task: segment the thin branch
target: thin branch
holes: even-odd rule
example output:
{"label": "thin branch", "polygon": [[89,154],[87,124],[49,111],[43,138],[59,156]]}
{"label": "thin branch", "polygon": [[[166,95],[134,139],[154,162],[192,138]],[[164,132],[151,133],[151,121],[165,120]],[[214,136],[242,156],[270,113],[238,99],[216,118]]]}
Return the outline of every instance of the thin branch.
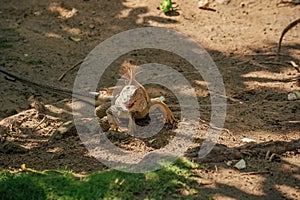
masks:
{"label": "thin branch", "polygon": [[58,81],[60,81],[64,78],[67,73],[75,68],[79,65],[82,64],[83,60],[81,60],[75,64],[68,69],[63,73],[62,74],[58,79]]}

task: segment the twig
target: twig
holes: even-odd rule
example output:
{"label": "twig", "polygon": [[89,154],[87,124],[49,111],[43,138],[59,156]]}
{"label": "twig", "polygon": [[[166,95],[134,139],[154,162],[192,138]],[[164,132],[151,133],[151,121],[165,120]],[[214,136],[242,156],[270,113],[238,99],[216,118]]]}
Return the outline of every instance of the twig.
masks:
{"label": "twig", "polygon": [[[255,66],[262,67],[260,68],[266,69],[267,67],[262,64],[255,61],[251,59],[247,59],[249,60],[242,61],[236,64],[237,65],[241,65],[245,63],[249,63]],[[253,56],[257,56],[255,55],[253,54]],[[268,56],[270,55],[266,55],[264,56]]]}
{"label": "twig", "polygon": [[282,65],[287,66],[287,64],[280,62],[279,62],[266,61],[262,62],[258,62],[261,64],[267,64],[278,65]]}
{"label": "twig", "polygon": [[47,119],[45,115],[42,120],[33,128],[33,132],[34,131]]}
{"label": "twig", "polygon": [[199,9],[210,11],[216,12],[216,9],[211,8],[207,7],[200,7]]}
{"label": "twig", "polygon": [[[298,101],[300,101],[299,99],[291,101],[290,100],[274,101],[272,101],[264,100],[253,103],[247,104],[250,106],[255,106],[260,104],[261,103],[276,104],[284,104],[282,103],[286,104],[290,103],[293,104]],[[258,109],[257,107],[256,109]]]}
{"label": "twig", "polygon": [[241,61],[235,64],[236,65],[242,65],[249,62],[249,60],[244,60],[246,61]]}
{"label": "twig", "polygon": [[221,128],[214,126],[211,124],[208,125],[212,128],[212,129],[220,131],[224,131],[229,134],[231,135],[230,131],[229,130],[225,128]]}
{"label": "twig", "polygon": [[229,131],[229,129],[224,128],[220,128],[213,125],[214,124],[209,123],[204,120],[200,119],[200,123],[201,121],[204,125],[205,123],[205,126],[210,127],[212,129],[219,131],[223,131],[230,135],[233,139],[233,140],[237,140],[236,139],[233,134]]}
{"label": "twig", "polygon": [[300,23],[300,18],[298,18],[298,19],[292,22],[283,30],[280,38],[278,44],[277,52],[277,56],[279,55],[281,47],[282,40],[284,36],[288,31],[294,27],[299,23]]}
{"label": "twig", "polygon": [[276,6],[279,6],[281,4],[288,4],[299,5],[300,3],[300,1],[298,0],[285,1],[281,0],[282,1],[277,2]]}
{"label": "twig", "polygon": [[282,121],[284,122],[279,122],[282,124],[300,124],[300,121]]}
{"label": "twig", "polygon": [[224,95],[218,94],[216,94],[216,95],[230,100],[234,102],[236,102],[240,104],[243,104],[245,102],[238,100],[240,99],[235,99],[235,98]]}
{"label": "twig", "polygon": [[278,53],[280,54],[275,53],[277,54],[271,53],[256,53],[252,54],[243,54],[246,56],[275,56],[273,57],[280,55],[278,56],[283,56],[290,57],[290,55],[286,54]]}
{"label": "twig", "polygon": [[49,135],[55,128],[56,127],[51,127],[47,132],[46,136],[47,135]]}
{"label": "twig", "polygon": [[83,60],[81,60],[75,64],[68,69],[63,73],[62,74],[58,79],[58,81],[60,81],[64,78],[67,73],[75,68],[83,62]]}
{"label": "twig", "polygon": [[272,172],[268,171],[258,171],[256,172],[245,172],[241,174],[244,175],[252,175],[265,174],[269,174]]}
{"label": "twig", "polygon": [[238,102],[236,103],[232,103],[220,104],[200,104],[199,107],[205,107],[220,106],[236,106],[237,104],[237,103],[240,104],[244,104],[239,102]]}
{"label": "twig", "polygon": [[214,167],[215,167],[215,172],[218,172],[218,168],[216,164]]}
{"label": "twig", "polygon": [[300,73],[300,69],[299,65],[297,65],[294,61],[290,61],[290,64],[296,69],[298,73]]}

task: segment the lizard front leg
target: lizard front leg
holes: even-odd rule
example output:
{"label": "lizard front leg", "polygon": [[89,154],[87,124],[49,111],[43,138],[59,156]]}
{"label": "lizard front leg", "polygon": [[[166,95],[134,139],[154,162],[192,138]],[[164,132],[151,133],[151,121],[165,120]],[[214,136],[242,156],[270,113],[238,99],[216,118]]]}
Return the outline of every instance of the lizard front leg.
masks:
{"label": "lizard front leg", "polygon": [[129,121],[128,126],[128,133],[132,135],[134,135],[135,131],[136,131],[136,127],[135,120],[132,114],[130,113]]}
{"label": "lizard front leg", "polygon": [[111,107],[106,110],[107,118],[108,121],[110,126],[109,130],[111,131],[115,131],[122,132],[118,125],[117,120],[114,115],[113,112],[113,108]]}
{"label": "lizard front leg", "polygon": [[166,104],[159,99],[158,98],[154,98],[150,100],[150,112],[155,109],[157,108],[161,109],[161,108],[164,110],[161,110],[166,112],[166,119],[167,123],[169,123],[173,124],[175,122],[175,118],[172,112]]}
{"label": "lizard front leg", "polygon": [[101,129],[105,132],[105,131],[109,130],[110,126],[109,124],[106,116],[108,114],[106,113],[107,109],[111,106],[111,103],[107,102],[108,103],[101,104],[95,108],[95,109],[94,113],[96,117],[97,117],[100,124]]}

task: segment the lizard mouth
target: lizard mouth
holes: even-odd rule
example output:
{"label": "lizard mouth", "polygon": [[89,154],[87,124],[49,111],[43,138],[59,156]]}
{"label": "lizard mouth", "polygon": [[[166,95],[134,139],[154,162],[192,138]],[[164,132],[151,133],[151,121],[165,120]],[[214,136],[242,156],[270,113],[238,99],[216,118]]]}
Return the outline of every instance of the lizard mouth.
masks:
{"label": "lizard mouth", "polygon": [[132,104],[124,104],[124,105],[127,109],[131,109],[129,108],[133,107],[134,103],[130,103]]}

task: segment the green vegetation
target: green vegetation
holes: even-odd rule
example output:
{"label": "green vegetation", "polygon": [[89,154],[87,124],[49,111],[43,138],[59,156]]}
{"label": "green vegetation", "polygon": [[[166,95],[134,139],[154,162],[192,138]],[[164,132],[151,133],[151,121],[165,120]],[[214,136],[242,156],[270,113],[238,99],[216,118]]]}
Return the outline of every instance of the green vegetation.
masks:
{"label": "green vegetation", "polygon": [[179,7],[177,6],[179,5],[173,5],[172,1],[170,0],[162,0],[164,1],[160,2],[160,9],[165,13],[169,12],[175,8]]}
{"label": "green vegetation", "polygon": [[5,27],[0,24],[0,48],[12,48],[13,46],[12,42],[13,43],[17,42],[23,39],[16,31],[10,28]]}
{"label": "green vegetation", "polygon": [[1,38],[0,36],[0,47],[5,48],[10,48],[14,46],[9,42],[7,38]]}
{"label": "green vegetation", "polygon": [[143,174],[134,174],[113,170],[109,170],[91,174],[87,176],[79,178],[74,173],[64,170],[62,173],[55,171],[35,172],[25,171],[17,173],[12,173],[2,170],[0,173],[0,199],[90,199],[161,199],[165,199],[168,197],[179,199],[199,199],[199,185],[193,171],[201,166],[184,159],[178,159],[176,162],[160,170]]}
{"label": "green vegetation", "polygon": [[29,65],[33,65],[44,64],[47,62],[44,59],[31,57],[22,59],[22,58],[15,56],[8,56],[4,57],[1,61],[0,59],[0,65],[3,65],[8,62],[21,62],[25,63]]}
{"label": "green vegetation", "polygon": [[24,62],[31,65],[43,64],[46,63],[43,59],[39,58],[27,58],[29,59],[25,59]]}

